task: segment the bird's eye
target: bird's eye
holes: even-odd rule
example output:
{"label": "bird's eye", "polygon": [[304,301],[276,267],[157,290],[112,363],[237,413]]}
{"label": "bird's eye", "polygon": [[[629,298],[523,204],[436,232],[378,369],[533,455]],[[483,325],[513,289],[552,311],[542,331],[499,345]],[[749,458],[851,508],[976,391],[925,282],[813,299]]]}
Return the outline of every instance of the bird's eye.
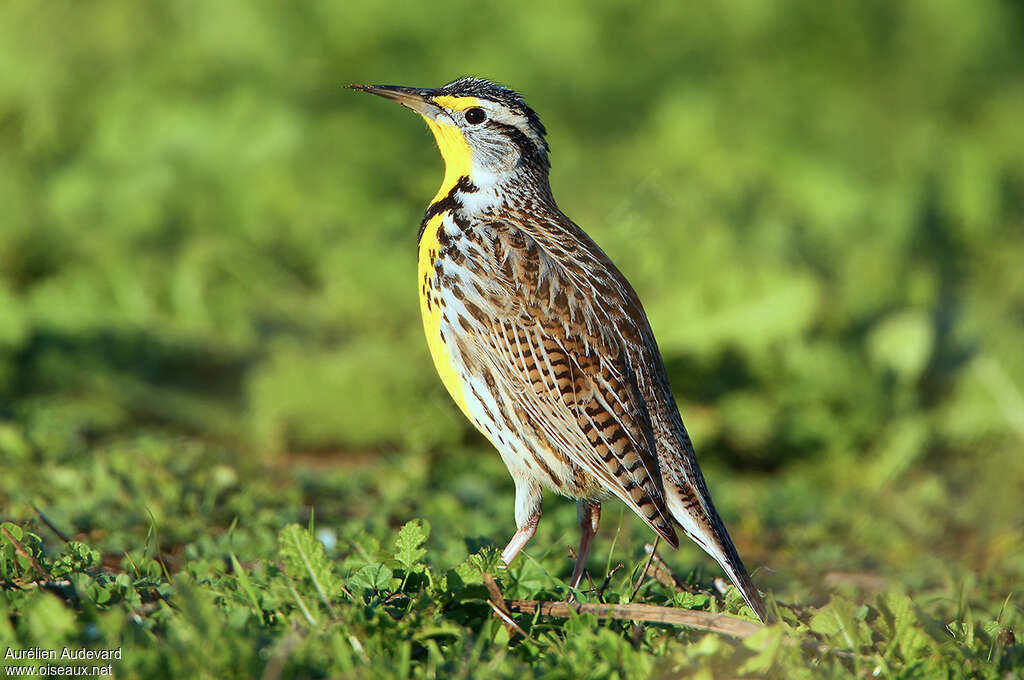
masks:
{"label": "bird's eye", "polygon": [[483,109],[478,107],[469,108],[465,113],[465,118],[468,124],[476,125],[481,123],[486,119],[486,115]]}

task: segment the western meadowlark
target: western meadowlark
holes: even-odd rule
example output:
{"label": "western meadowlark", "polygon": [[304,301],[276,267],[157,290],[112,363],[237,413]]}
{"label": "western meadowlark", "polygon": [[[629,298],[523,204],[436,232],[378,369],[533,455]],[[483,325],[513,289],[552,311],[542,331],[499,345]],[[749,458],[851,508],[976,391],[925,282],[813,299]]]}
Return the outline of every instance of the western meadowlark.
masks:
{"label": "western meadowlark", "polygon": [[535,532],[541,512],[542,486],[577,500],[581,537],[570,585],[578,586],[590,544],[598,528],[601,500],[616,495],[673,547],[678,547],[676,525],[719,563],[761,621],[767,612],[712,502],[668,382],[663,362],[641,303],[628,281],[591,238],[558,209],[550,188],[547,132],[536,114],[518,93],[483,79],[463,77],[435,90],[385,85],[348,85],[397,102],[421,115],[434,135],[445,163],[445,176],[421,223],[418,235],[418,280],[422,317],[432,358],[443,383],[463,413],[496,447],[514,480],[516,531],[501,556],[508,565]]}

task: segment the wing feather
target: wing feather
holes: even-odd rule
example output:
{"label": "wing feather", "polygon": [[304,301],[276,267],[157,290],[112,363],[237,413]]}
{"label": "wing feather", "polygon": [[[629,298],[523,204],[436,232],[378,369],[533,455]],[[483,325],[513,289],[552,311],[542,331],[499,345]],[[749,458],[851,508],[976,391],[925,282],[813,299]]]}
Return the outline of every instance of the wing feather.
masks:
{"label": "wing feather", "polygon": [[[601,488],[621,499],[671,544],[678,544],[665,502],[655,440],[646,406],[632,376],[623,347],[601,341],[594,332],[596,319],[581,325],[571,310],[547,303],[500,306],[486,305],[482,326],[471,336],[476,344],[476,359],[487,362],[508,398],[520,408],[515,410],[530,421],[521,424],[533,432],[543,433],[548,447],[597,480]],[[546,277],[556,277],[554,265],[548,265]],[[487,318],[487,311],[498,312]]]}

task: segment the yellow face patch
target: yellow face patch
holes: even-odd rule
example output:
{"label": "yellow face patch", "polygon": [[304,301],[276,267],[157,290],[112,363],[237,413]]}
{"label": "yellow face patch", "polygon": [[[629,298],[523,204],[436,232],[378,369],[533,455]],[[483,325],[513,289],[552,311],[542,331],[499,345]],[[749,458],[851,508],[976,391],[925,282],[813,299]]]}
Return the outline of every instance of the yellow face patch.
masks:
{"label": "yellow face patch", "polygon": [[433,203],[445,197],[461,176],[469,176],[472,168],[472,153],[469,145],[460,129],[453,124],[424,117],[429,128],[434,135],[445,164],[445,174],[441,187],[430,203]]}
{"label": "yellow face patch", "polygon": [[432,98],[434,102],[439,105],[453,111],[462,111],[472,107],[481,105],[476,97],[457,97],[444,95]]}

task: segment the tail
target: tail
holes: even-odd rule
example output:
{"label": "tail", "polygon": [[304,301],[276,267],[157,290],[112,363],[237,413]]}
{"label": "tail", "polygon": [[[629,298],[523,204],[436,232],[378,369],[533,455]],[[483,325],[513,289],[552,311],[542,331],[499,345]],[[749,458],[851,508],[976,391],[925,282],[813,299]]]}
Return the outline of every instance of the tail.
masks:
{"label": "tail", "polygon": [[747,603],[761,622],[769,623],[770,619],[764,602],[743,564],[725,527],[714,507],[699,470],[696,469],[696,485],[675,479],[665,479],[666,502],[669,510],[684,532],[690,538],[715,559],[741,593]]}

